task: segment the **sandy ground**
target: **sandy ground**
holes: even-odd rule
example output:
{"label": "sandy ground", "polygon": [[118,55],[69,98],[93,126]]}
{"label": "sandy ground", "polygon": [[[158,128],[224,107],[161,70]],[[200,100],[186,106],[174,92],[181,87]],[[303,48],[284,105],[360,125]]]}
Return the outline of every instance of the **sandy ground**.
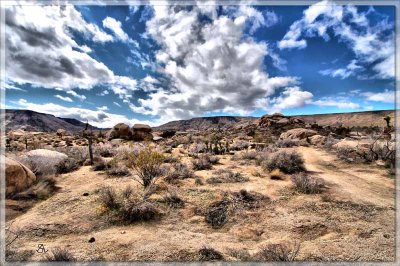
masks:
{"label": "sandy ground", "polygon": [[[57,177],[58,185],[62,189],[50,198],[37,204],[25,213],[6,223],[15,231],[19,231],[19,237],[9,248],[17,253],[30,253],[29,260],[39,261],[46,259],[44,254],[36,252],[40,243],[51,252],[55,247],[66,248],[79,261],[97,260],[118,261],[182,261],[195,259],[198,250],[204,246],[211,247],[223,253],[226,260],[237,260],[230,255],[232,250],[246,250],[253,254],[267,243],[301,243],[298,260],[334,261],[393,261],[395,257],[395,211],[394,207],[395,181],[389,177],[384,169],[377,166],[356,164],[346,164],[336,160],[335,156],[324,151],[308,147],[300,147],[296,149],[304,155],[307,170],[313,175],[323,179],[329,184],[329,191],[318,195],[305,195],[294,192],[289,176],[284,180],[271,180],[268,175],[252,162],[243,163],[232,161],[229,155],[221,156],[220,164],[208,171],[199,171],[195,173],[207,180],[217,168],[229,168],[250,178],[249,182],[230,184],[196,185],[194,179],[187,179],[176,185],[166,185],[165,189],[156,193],[162,196],[168,190],[175,190],[186,202],[184,209],[166,209],[161,219],[157,221],[120,226],[109,224],[98,202],[98,190],[107,184],[121,190],[128,184],[137,187],[137,182],[130,177],[122,178],[108,178],[100,172],[93,172],[86,166],[75,172]],[[247,210],[234,214],[226,225],[219,229],[213,229],[196,210],[219,198],[223,191],[238,191],[244,189],[261,193],[271,199],[259,208]],[[96,238],[94,243],[87,242],[91,237]]]}

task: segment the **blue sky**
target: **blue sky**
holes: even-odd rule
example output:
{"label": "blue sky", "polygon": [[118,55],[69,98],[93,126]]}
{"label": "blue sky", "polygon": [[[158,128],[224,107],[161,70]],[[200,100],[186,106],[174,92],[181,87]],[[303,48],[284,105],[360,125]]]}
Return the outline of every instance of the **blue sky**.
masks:
{"label": "blue sky", "polygon": [[394,71],[394,24],[395,8],[391,6],[342,6],[324,0],[311,6],[219,6],[212,3],[187,6],[164,4],[152,5],[151,0],[148,5],[138,6],[11,6],[6,8],[6,108],[28,109],[89,122],[99,127],[110,127],[119,122],[157,125],[173,120],[212,115],[247,115],[260,116],[267,113],[280,112],[287,115],[393,109],[395,84]]}

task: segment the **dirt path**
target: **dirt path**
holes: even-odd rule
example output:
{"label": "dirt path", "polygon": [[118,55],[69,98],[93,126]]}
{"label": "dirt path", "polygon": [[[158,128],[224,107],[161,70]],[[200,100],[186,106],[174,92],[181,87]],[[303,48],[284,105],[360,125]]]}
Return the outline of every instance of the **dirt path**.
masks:
{"label": "dirt path", "polygon": [[314,148],[306,147],[299,147],[298,150],[303,154],[306,164],[308,170],[317,174],[317,176],[332,184],[331,191],[337,197],[341,197],[345,199],[360,203],[368,203],[384,207],[394,207],[395,201],[395,180],[390,178],[386,172],[386,169],[364,164],[347,164],[339,161],[334,155],[322,150],[318,150]]}

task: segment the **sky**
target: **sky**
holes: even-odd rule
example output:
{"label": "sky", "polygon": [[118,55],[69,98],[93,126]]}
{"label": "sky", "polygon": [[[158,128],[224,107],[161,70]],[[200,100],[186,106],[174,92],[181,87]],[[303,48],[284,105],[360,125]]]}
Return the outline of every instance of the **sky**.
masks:
{"label": "sky", "polygon": [[317,2],[310,6],[296,6],[218,5],[213,1],[198,1],[189,6],[159,1],[149,1],[144,5],[54,5],[16,4],[5,7],[6,81],[6,108],[27,109],[88,122],[99,127],[111,127],[117,123],[159,125],[170,121],[195,117],[223,115],[258,116],[278,112],[289,115],[394,109],[395,73],[395,6],[369,6],[339,5],[329,1]]}

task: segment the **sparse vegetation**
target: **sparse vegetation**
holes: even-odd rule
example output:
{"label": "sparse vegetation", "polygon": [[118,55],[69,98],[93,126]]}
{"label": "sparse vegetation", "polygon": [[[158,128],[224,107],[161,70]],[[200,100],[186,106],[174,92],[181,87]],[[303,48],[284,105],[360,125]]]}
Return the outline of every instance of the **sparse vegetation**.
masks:
{"label": "sparse vegetation", "polygon": [[77,160],[73,158],[66,158],[58,163],[56,166],[56,173],[59,174],[63,174],[71,172],[79,169],[80,167],[80,166]]}
{"label": "sparse vegetation", "polygon": [[172,167],[172,170],[170,171],[169,172],[165,178],[166,181],[170,183],[175,183],[179,180],[182,180],[188,178],[192,178],[194,175],[194,173],[190,170],[186,164],[180,163],[174,163]]}
{"label": "sparse vegetation", "polygon": [[255,257],[257,261],[285,261],[290,262],[295,261],[300,249],[300,244],[295,243],[297,244],[292,245],[284,244],[269,244],[262,247],[260,251],[257,253]]}
{"label": "sparse vegetation", "polygon": [[200,261],[212,261],[223,260],[224,258],[222,254],[218,251],[212,248],[208,247],[204,247],[199,250]]}
{"label": "sparse vegetation", "polygon": [[76,260],[74,257],[67,249],[55,248],[52,252],[51,250],[51,255],[47,255],[46,257],[47,261],[56,261],[54,262],[65,261],[72,262]]}
{"label": "sparse vegetation", "polygon": [[292,175],[291,179],[293,184],[294,184],[296,190],[303,193],[308,194],[317,194],[323,192],[326,188],[326,186],[324,182],[320,179],[311,176],[303,172],[304,173],[300,173]]}
{"label": "sparse vegetation", "polygon": [[298,152],[294,151],[279,151],[272,154],[265,160],[261,162],[262,167],[267,170],[271,171],[275,169],[278,169],[287,174],[291,174],[303,171],[305,170],[304,160]]}
{"label": "sparse vegetation", "polygon": [[228,221],[229,215],[229,206],[231,202],[226,198],[223,199],[223,200],[212,203],[207,209],[205,214],[205,218],[206,222],[210,224],[213,228],[219,228],[223,226]]}
{"label": "sparse vegetation", "polygon": [[129,154],[129,157],[127,165],[134,170],[138,177],[139,183],[145,188],[146,188],[152,185],[158,177],[159,177],[164,173],[164,169],[161,166],[164,160],[164,156],[158,152],[153,150],[150,148],[145,148],[141,150],[136,154],[134,153]]}
{"label": "sparse vegetation", "polygon": [[207,170],[212,169],[212,165],[215,164],[217,164],[219,162],[219,158],[215,156],[210,156],[206,154],[204,155],[202,155],[192,161],[193,167],[193,169],[197,171],[200,170]]}
{"label": "sparse vegetation", "polygon": [[215,171],[212,177],[208,179],[207,178],[207,183],[211,184],[222,183],[236,183],[245,182],[249,180],[249,178],[245,177],[241,174],[237,172],[234,172],[228,169],[220,169],[216,171]]}

